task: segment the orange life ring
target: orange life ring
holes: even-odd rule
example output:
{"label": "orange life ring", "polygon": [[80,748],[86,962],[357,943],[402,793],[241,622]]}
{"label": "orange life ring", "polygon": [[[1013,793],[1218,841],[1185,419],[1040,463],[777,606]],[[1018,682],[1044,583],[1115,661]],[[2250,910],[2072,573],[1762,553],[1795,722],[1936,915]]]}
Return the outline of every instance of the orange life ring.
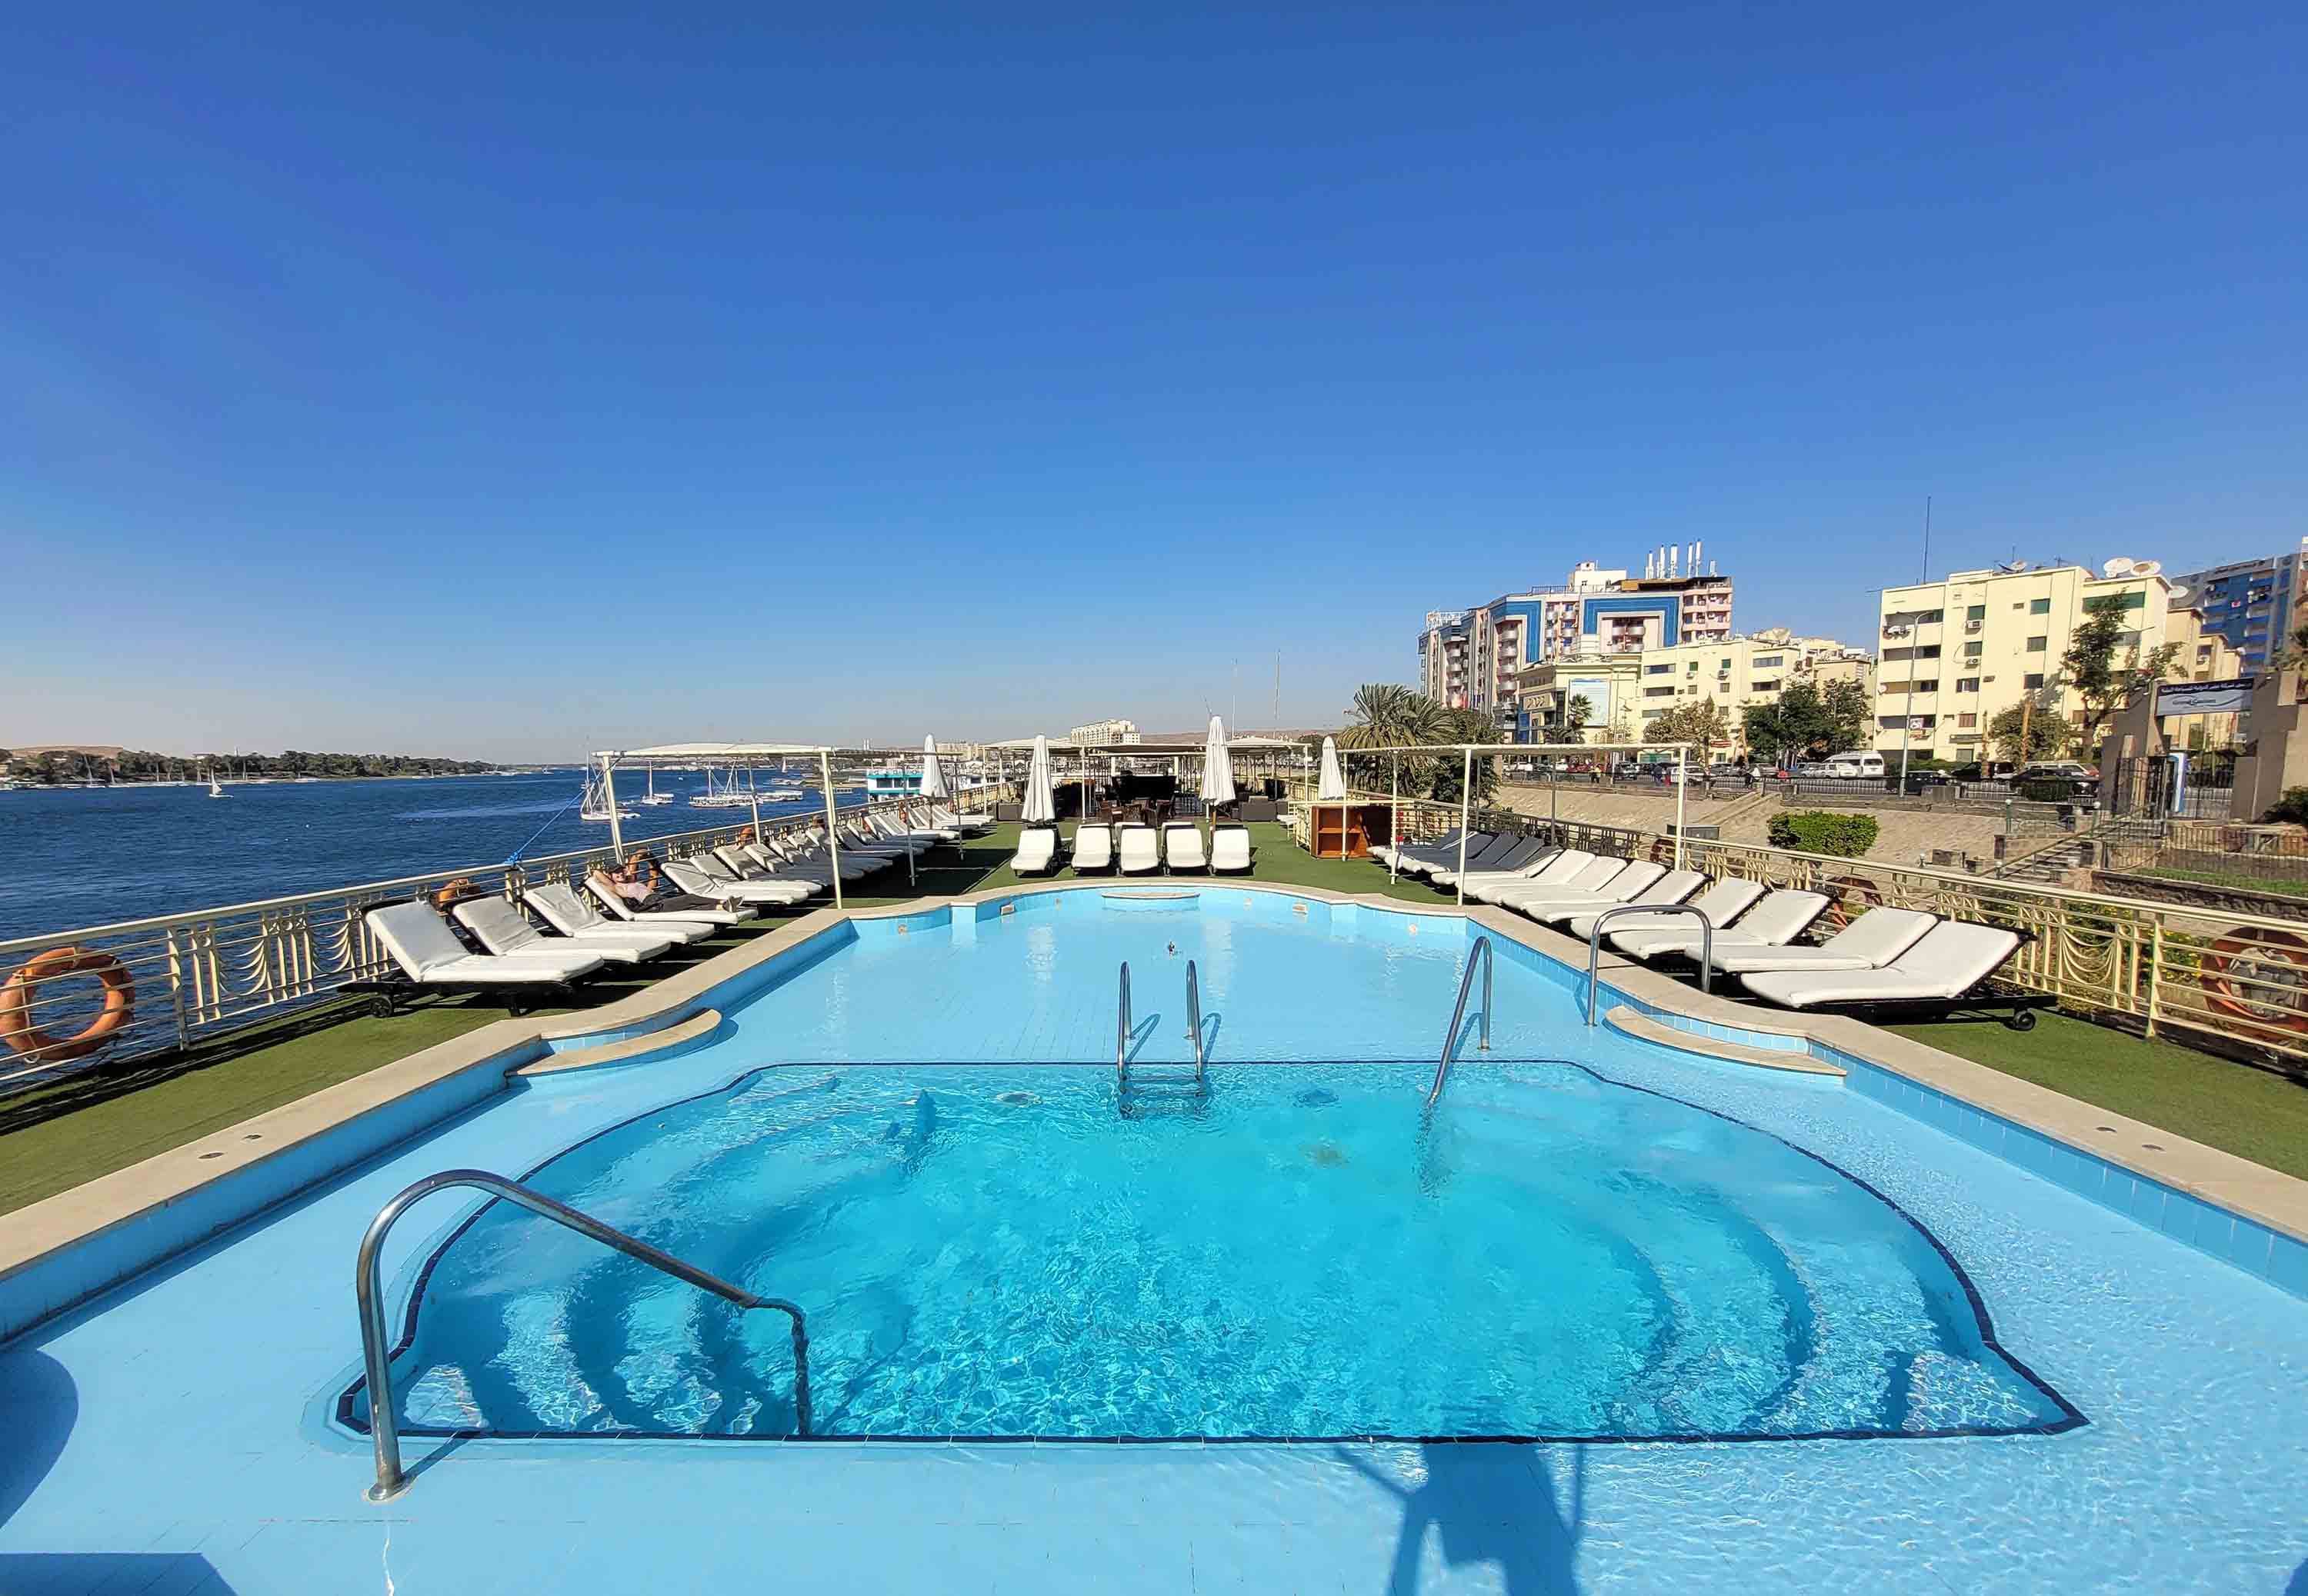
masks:
{"label": "orange life ring", "polygon": [[[15,1052],[39,1062],[64,1061],[88,1056],[129,1023],[134,1013],[135,987],[131,974],[116,957],[108,953],[67,947],[45,950],[13,973],[0,988],[0,1040]],[[35,989],[44,981],[73,974],[95,975],[105,988],[101,1010],[83,1030],[67,1039],[56,1039],[30,1024],[30,1008]]]}
{"label": "orange life ring", "polygon": [[2308,942],[2291,933],[2272,929],[2238,930],[2219,936],[2201,960],[2200,981],[2209,1007],[2215,1011],[2273,1029],[2308,1033]]}

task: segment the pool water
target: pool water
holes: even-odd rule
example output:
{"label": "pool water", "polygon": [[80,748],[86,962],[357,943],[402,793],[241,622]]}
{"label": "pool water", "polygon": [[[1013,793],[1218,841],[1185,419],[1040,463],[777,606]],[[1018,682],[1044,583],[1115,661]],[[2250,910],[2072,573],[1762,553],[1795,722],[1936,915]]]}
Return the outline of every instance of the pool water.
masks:
{"label": "pool water", "polygon": [[[1997,1345],[1976,1293],[1940,1245],[1896,1206],[1834,1166],[1728,1118],[1569,1063],[1460,1063],[1432,1118],[1422,1111],[1432,1067],[1346,1063],[1213,1068],[1205,1090],[1177,1082],[1118,1091],[1111,1068],[772,1068],[605,1130],[546,1163],[532,1184],[753,1291],[797,1300],[809,1315],[815,1435],[865,1437],[1762,1437],[2003,1434],[2069,1429],[2080,1416]],[[393,1382],[411,1432],[778,1437],[795,1431],[794,1367],[782,1315],[743,1312],[502,1202],[483,1209],[426,1261]],[[345,1416],[364,1422],[366,1392],[353,1389]]]}

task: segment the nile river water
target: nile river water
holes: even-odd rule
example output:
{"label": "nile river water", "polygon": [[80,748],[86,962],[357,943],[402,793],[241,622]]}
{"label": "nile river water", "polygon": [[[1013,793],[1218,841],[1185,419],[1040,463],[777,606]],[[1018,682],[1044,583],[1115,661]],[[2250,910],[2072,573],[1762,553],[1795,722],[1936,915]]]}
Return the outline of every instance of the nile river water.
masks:
{"label": "nile river water", "polygon": [[[582,779],[574,770],[540,775],[227,785],[225,800],[211,800],[202,786],[0,791],[0,940],[505,860],[520,848],[524,858],[604,844],[608,826],[579,821],[575,802]],[[678,795],[675,804],[637,808],[624,835],[648,837],[750,818],[747,811],[691,807],[686,797],[703,789],[702,774],[660,773],[657,788]],[[810,802],[762,806],[764,818],[816,806]],[[642,780],[637,773],[620,773],[620,796]]]}

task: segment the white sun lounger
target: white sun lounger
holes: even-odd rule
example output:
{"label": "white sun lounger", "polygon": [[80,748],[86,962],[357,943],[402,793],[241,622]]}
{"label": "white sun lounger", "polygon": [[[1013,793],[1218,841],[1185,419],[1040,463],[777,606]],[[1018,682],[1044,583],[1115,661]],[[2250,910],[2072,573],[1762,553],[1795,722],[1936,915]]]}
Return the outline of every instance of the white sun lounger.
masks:
{"label": "white sun lounger", "polygon": [[640,937],[663,935],[684,946],[708,939],[718,932],[715,924],[698,921],[662,920],[647,928],[614,922],[565,883],[555,883],[528,888],[522,900],[560,935],[581,940],[590,938],[630,941]]}
{"label": "white sun lounger", "polygon": [[982,835],[993,828],[994,823],[988,817],[964,815],[951,808],[937,806],[931,809],[931,819],[937,826],[953,830],[964,836]]}
{"label": "white sun lounger", "polygon": [[1102,873],[1113,870],[1115,863],[1113,827],[1103,823],[1086,823],[1078,827],[1073,838],[1072,865],[1076,874]]}
{"label": "white sun lounger", "polygon": [[1013,874],[1023,876],[1053,873],[1056,869],[1059,836],[1055,827],[1035,826],[1025,828],[1021,834],[1018,849],[1009,862]]}
{"label": "white sun lounger", "polygon": [[1542,856],[1520,871],[1469,875],[1465,883],[1467,897],[1477,902],[1496,902],[1505,894],[1533,889],[1566,888],[1570,881],[1596,862],[1596,855],[1584,850],[1566,849],[1549,856]]}
{"label": "white sun lounger", "polygon": [[[1706,915],[1709,926],[1723,927],[1753,905],[1765,890],[1760,884],[1731,877],[1710,884],[1688,904]],[[1660,914],[1654,916],[1631,913],[1611,921],[1608,932],[1615,943],[1623,927],[1639,931],[1671,929],[1698,937],[1699,926],[1689,914]],[[1573,916],[1563,928],[1572,935],[1584,939],[1592,936],[1595,923],[1604,911],[1598,910]],[[1662,896],[1674,878],[1670,876],[1642,895],[1642,902],[1670,901]]]}
{"label": "white sun lounger", "polygon": [[1172,873],[1208,871],[1209,859],[1202,835],[1199,828],[1192,822],[1177,821],[1166,824],[1161,829],[1162,848],[1166,867]]}
{"label": "white sun lounger", "polygon": [[435,907],[424,902],[408,902],[369,910],[363,919],[411,985],[439,990],[473,991],[499,987],[516,988],[564,987],[575,978],[599,971],[606,962],[599,952],[575,948],[555,954],[513,957],[469,952]]}
{"label": "white sun lounger", "polygon": [[[491,953],[502,956],[564,956],[573,950],[570,938],[548,939],[514,906],[501,897],[490,896],[459,902],[452,911],[453,917],[478,938]],[[640,964],[660,956],[676,945],[674,937],[637,930],[629,940],[588,939],[581,950],[612,963]]]}
{"label": "white sun lounger", "polygon": [[757,900],[799,903],[828,884],[808,879],[803,872],[784,870],[777,855],[755,844],[740,844],[714,848],[682,862],[715,883],[752,888],[775,888],[782,894],[781,899],[757,893]]}
{"label": "white sun lounger", "polygon": [[[1519,908],[1521,904],[1597,897],[1614,880],[1630,867],[1630,861],[1608,855],[1596,857],[1565,880],[1543,886],[1535,885],[1514,887],[1493,894],[1489,901],[1505,907]],[[1644,884],[1657,878],[1652,875],[1642,878]]]}
{"label": "white sun lounger", "polygon": [[1867,910],[1820,946],[1747,948],[1717,946],[1712,962],[1714,970],[1740,975],[1782,971],[1847,971],[1879,969],[1891,963],[1923,938],[1938,918],[1922,911],[1880,907]]}
{"label": "white sun lounger", "polygon": [[[1785,888],[1770,891],[1733,924],[1715,931],[1711,944],[1715,948],[1779,947],[1794,941],[1825,911],[1830,900],[1825,894]],[[1615,923],[1606,933],[1611,946],[1631,957],[1644,960],[1677,956],[1697,962],[1703,943],[1698,929],[1685,918],[1671,925],[1649,926],[1632,917],[1624,925]]]}
{"label": "white sun lounger", "polygon": [[732,880],[725,875],[711,873],[696,862],[667,858],[661,866],[664,875],[685,893],[717,901],[754,905],[788,905],[801,901],[792,891],[800,883],[784,880]]}
{"label": "white sun lounger", "polygon": [[730,907],[698,907],[676,911],[637,909],[618,894],[608,879],[597,871],[586,877],[585,885],[588,893],[606,914],[617,921],[646,926],[663,922],[686,924],[702,922],[717,928],[745,923],[757,918],[758,909],[748,905]]}
{"label": "white sun lounger", "polygon": [[[1704,888],[1712,892],[1702,871],[1670,871],[1631,897],[1618,903],[1552,917],[1566,932],[1584,940],[1591,935],[1595,922],[1605,913],[1618,910],[1628,911],[1623,920],[1613,920],[1612,924],[1641,922],[1634,910],[1685,904],[1700,906],[1693,896]],[[1679,918],[1696,930],[1696,922],[1689,916],[1661,916],[1665,919]],[[1739,897],[1736,907],[1744,907],[1752,894]],[[1727,909],[1722,916],[1727,919],[1736,909]],[[1732,901],[1727,895],[1718,902]]]}
{"label": "white sun lounger", "polygon": [[1634,862],[1597,894],[1581,899],[1525,900],[1518,905],[1520,912],[1544,923],[1558,925],[1583,913],[1595,913],[1625,905],[1679,903],[1697,891],[1706,880],[1701,872],[1690,871],[1670,872],[1650,862]]}
{"label": "white sun lounger", "polygon": [[1253,869],[1253,853],[1248,828],[1244,825],[1222,825],[1214,828],[1211,841],[1210,870],[1214,874],[1245,873]]}
{"label": "white sun lounger", "polygon": [[1120,871],[1124,875],[1150,873],[1158,869],[1160,861],[1157,834],[1151,826],[1141,824],[1126,824],[1117,829],[1117,848]]}
{"label": "white sun lounger", "polygon": [[1912,1016],[1973,1007],[2011,1005],[2011,1025],[2024,1030],[2035,1023],[2031,1008],[2049,1004],[2050,999],[2023,994],[1994,999],[1984,990],[1988,979],[2015,954],[2025,940],[2019,931],[1947,920],[1936,925],[1885,966],[1868,970],[1810,970],[1761,973],[1742,976],[1744,986],[1756,996],[1785,1007],[1805,1009],[1830,1008],[1891,1011]]}

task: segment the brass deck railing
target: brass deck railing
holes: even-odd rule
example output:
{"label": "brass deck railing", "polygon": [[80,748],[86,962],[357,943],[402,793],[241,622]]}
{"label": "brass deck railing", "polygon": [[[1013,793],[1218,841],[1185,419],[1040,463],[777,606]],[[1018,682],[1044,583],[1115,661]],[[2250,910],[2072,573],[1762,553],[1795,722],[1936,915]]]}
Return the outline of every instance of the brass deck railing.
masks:
{"label": "brass deck railing", "polygon": [[[342,985],[387,974],[391,958],[366,925],[365,912],[384,904],[433,896],[454,883],[460,893],[500,894],[514,901],[538,885],[581,882],[592,869],[616,862],[606,837],[598,846],[512,862],[465,865],[349,887],[0,941],[0,1095],[80,1069],[104,1068],[184,1050],[195,1043],[326,1000]],[[753,825],[750,811],[732,809],[714,826],[628,841],[626,848],[685,858],[732,841]],[[762,819],[762,830],[774,836],[822,826],[823,811]],[[842,806],[841,818],[921,807],[918,797]]]}
{"label": "brass deck railing", "polygon": [[[1808,854],[1693,837],[1686,842],[1685,864],[1708,875],[1827,892],[1835,902],[1821,929],[1830,932],[1869,906],[1903,906],[2035,933],[2001,975],[2015,987],[2050,994],[2072,1011],[2128,1017],[2151,1038],[2169,1029],[2221,1040],[2228,1048],[2298,1071],[2308,1066],[2308,922],[2196,905],[2108,896],[1930,866]],[[1567,845],[1666,862],[1675,841],[1661,832],[1486,810],[1477,819],[1526,831],[1550,829]],[[1403,834],[1411,839],[1434,837],[1459,824],[1458,806],[1406,798],[1401,804]],[[1386,793],[1352,793],[1352,802],[1385,804]]]}

